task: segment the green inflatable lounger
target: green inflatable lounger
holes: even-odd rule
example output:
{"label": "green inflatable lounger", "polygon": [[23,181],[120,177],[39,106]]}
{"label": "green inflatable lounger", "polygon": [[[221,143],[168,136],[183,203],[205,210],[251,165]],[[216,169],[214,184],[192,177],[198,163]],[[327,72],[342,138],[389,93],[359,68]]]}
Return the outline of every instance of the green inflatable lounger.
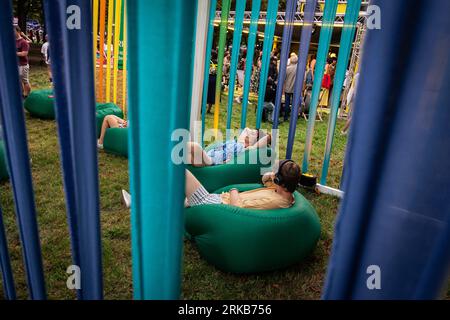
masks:
{"label": "green inflatable lounger", "polygon": [[[264,168],[269,169],[274,159],[275,153],[269,148],[262,148],[258,149],[249,149],[235,156],[234,161],[227,163],[218,165],[202,167],[195,167],[189,164],[187,168],[202,184],[208,192],[212,192],[224,186],[235,184],[256,183],[260,183]],[[214,146],[206,148],[207,151]]]}
{"label": "green inflatable lounger", "polygon": [[[24,104],[25,109],[34,117],[42,119],[55,119],[54,93],[52,89],[45,89],[41,90],[36,90],[30,93]],[[101,128],[105,116],[110,115],[115,115],[121,118],[125,117],[124,116],[123,111],[116,104],[112,103],[96,103],[96,118],[97,134],[97,138],[100,136]]]}
{"label": "green inflatable lounger", "polygon": [[43,90],[36,90],[31,92],[27,98],[24,103],[24,108],[29,112],[31,116],[36,117],[42,119],[55,119],[54,99],[53,94],[53,89],[45,89]]}
{"label": "green inflatable lounger", "polygon": [[128,128],[110,128],[106,131],[103,145],[105,152],[124,157],[128,157]]}
{"label": "green inflatable lounger", "polygon": [[[318,215],[310,203],[300,194],[300,193],[294,192],[295,202],[292,207],[284,209],[261,210],[240,208],[235,206],[210,204],[185,208],[185,229],[187,238],[195,243],[202,257],[211,264],[224,271],[239,274],[264,272],[284,268],[300,262],[313,251],[320,237],[321,227]],[[257,184],[239,184],[216,190],[216,194],[236,188],[240,191],[245,191],[263,187]]]}
{"label": "green inflatable lounger", "polygon": [[6,157],[5,148],[4,142],[0,140],[0,181],[8,180],[9,176]]}

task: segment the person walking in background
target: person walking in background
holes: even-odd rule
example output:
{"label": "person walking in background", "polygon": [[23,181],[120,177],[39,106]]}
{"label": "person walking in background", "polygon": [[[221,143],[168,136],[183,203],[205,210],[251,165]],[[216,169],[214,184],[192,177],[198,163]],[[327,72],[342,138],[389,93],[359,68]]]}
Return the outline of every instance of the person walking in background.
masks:
{"label": "person walking in background", "polygon": [[307,65],[307,68],[305,82],[305,86],[310,86],[312,87],[314,80],[314,76],[316,61],[315,56],[311,55],[310,58],[310,59]]}
{"label": "person walking in background", "polygon": [[15,29],[16,37],[16,45],[18,60],[19,75],[22,86],[22,90],[23,98],[27,98],[31,91],[31,86],[29,80],[29,62],[28,55],[30,46],[27,40],[24,39],[21,34],[22,34],[20,27],[16,25]]}
{"label": "person walking in background", "polygon": [[278,60],[276,56],[272,56],[274,57],[271,57],[269,66],[268,77],[272,79],[272,80],[276,82],[278,78],[278,71],[277,60]]}
{"label": "person walking in background", "polygon": [[[328,73],[330,76],[330,83],[329,92],[332,92],[336,70],[337,58],[335,55],[330,58],[330,62],[328,66]],[[329,95],[329,100],[331,97],[331,95]]]}
{"label": "person walking in background", "polygon": [[329,92],[331,87],[331,81],[330,70],[332,62],[332,60],[328,59],[325,69],[324,75],[322,81],[322,89],[321,96],[319,104],[320,107],[328,107],[329,96]]}
{"label": "person walking in background", "polygon": [[291,55],[290,60],[290,64],[286,69],[286,76],[284,86],[285,100],[284,109],[283,114],[284,112],[284,121],[288,120],[290,105],[293,100],[294,85],[295,83],[297,69],[298,57],[296,54]]}
{"label": "person walking in background", "polygon": [[348,115],[346,123],[342,131],[341,132],[343,135],[347,134],[351,124],[352,117],[355,98],[357,92],[359,80],[359,75],[360,77],[359,71],[355,76],[352,83],[349,91],[346,98],[347,105],[349,109],[348,111]]}
{"label": "person walking in background", "polygon": [[[238,64],[237,71],[237,77],[239,86],[243,87],[244,86],[245,76],[245,70],[246,60],[245,58],[241,58]],[[243,93],[235,98],[235,102],[239,104],[241,104],[242,103]]]}
{"label": "person walking in background", "polygon": [[253,67],[251,81],[251,91],[255,92],[256,94],[259,90],[259,85],[261,66],[262,52],[257,49],[255,51]]}
{"label": "person walking in background", "polygon": [[223,62],[223,73],[222,84],[224,88],[227,88],[229,83],[230,71],[231,58],[230,53],[231,52],[227,51],[226,50]]}
{"label": "person walking in background", "polygon": [[212,106],[215,104],[215,90],[217,78],[217,75],[216,68],[212,66],[211,65],[209,73],[207,101],[207,113],[211,113]]}
{"label": "person walking in background", "polygon": [[49,45],[48,39],[48,35],[45,35],[45,41],[41,48],[41,54],[43,55],[44,61],[46,64],[49,77],[49,81],[52,82],[52,75],[50,62]]}

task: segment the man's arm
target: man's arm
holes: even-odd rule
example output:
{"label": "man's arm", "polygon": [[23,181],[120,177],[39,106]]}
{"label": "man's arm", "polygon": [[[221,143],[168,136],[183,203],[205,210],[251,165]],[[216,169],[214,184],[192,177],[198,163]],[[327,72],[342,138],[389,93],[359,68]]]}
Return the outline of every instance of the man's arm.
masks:
{"label": "man's arm", "polygon": [[17,56],[22,57],[24,57],[28,55],[28,51],[20,51],[22,52],[17,52]]}
{"label": "man's arm", "polygon": [[258,140],[252,147],[255,148],[262,148],[267,147],[270,143],[271,145],[271,134],[268,134]]}

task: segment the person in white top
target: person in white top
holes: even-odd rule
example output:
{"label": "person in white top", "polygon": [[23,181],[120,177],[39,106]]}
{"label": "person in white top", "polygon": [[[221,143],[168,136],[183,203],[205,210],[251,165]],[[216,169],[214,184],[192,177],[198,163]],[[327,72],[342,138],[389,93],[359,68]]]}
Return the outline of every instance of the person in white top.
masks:
{"label": "person in white top", "polygon": [[47,69],[49,77],[50,82],[52,82],[52,76],[50,59],[49,48],[48,35],[45,35],[45,41],[41,48],[41,53],[47,66]]}
{"label": "person in white top", "polygon": [[355,97],[357,92],[359,80],[359,75],[360,77],[359,71],[355,76],[353,80],[353,82],[350,88],[346,98],[349,109],[347,121],[342,131],[341,132],[343,135],[347,134],[351,123],[354,106]]}

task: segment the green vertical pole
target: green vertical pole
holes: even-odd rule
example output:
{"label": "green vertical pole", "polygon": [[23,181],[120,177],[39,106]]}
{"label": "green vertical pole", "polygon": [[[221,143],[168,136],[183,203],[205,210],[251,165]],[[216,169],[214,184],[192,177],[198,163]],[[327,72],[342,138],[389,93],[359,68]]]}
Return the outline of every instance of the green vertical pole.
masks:
{"label": "green vertical pole", "polygon": [[202,97],[202,112],[201,116],[202,120],[202,132],[201,139],[202,147],[204,144],[204,136],[206,117],[206,109],[208,93],[209,79],[210,62],[211,58],[211,52],[213,43],[214,29],[214,25],[215,15],[217,0],[210,0],[209,24],[206,47],[205,63],[204,72],[203,88]]}
{"label": "green vertical pole", "polygon": [[260,129],[265,94],[266,90],[266,86],[269,68],[274,35],[276,23],[278,5],[279,1],[277,0],[269,0],[267,14],[264,38],[263,52],[261,68],[260,76],[258,101],[257,112],[256,125],[256,129]]}
{"label": "green vertical pole", "polygon": [[125,5],[126,1],[124,0],[122,0],[121,7],[121,23],[119,41],[120,41],[119,52],[119,61],[118,68],[121,70],[123,70],[123,64],[124,44],[124,24],[125,20],[124,17]]}
{"label": "green vertical pole", "polygon": [[184,206],[185,170],[184,166],[175,164],[171,156],[173,147],[178,143],[171,140],[172,132],[177,128],[186,129],[190,126],[188,116],[191,102],[192,56],[197,2],[181,0],[135,0],[127,2],[129,48],[134,49],[129,51],[129,107],[130,183],[132,198],[131,222],[132,226],[132,251],[134,298],[139,299],[178,299],[180,294],[182,245],[184,224],[183,219]]}
{"label": "green vertical pole", "polygon": [[217,75],[216,84],[215,99],[214,122],[214,126],[215,134],[217,135],[219,123],[220,105],[221,92],[223,68],[224,50],[225,45],[228,26],[228,18],[231,2],[231,0],[222,0],[222,7],[221,18],[219,39],[218,58]]}
{"label": "green vertical pole", "polygon": [[302,169],[303,172],[308,172],[309,160],[311,152],[313,135],[317,109],[321,89],[325,66],[334,25],[334,22],[338,4],[338,0],[326,0],[320,36],[314,76],[314,81],[311,96],[308,125],[307,129],[305,147]]}
{"label": "green vertical pole", "polygon": [[245,129],[246,125],[247,111],[249,94],[253,63],[254,50],[256,42],[256,38],[258,29],[258,24],[261,4],[261,0],[252,0],[252,6],[251,19],[248,38],[247,47],[245,74],[244,84],[243,91],[242,110],[241,119],[241,129]]}
{"label": "green vertical pole", "polygon": [[228,131],[231,127],[232,114],[233,108],[233,104],[235,85],[237,66],[239,57],[241,40],[242,36],[243,24],[245,8],[246,0],[236,0],[236,9],[233,38],[230,71],[228,99],[227,124]]}
{"label": "green vertical pole", "polygon": [[335,77],[331,98],[331,110],[329,120],[325,151],[320,182],[322,185],[326,185],[333,141],[342,89],[349,60],[356,29],[356,25],[361,5],[361,0],[349,0],[347,4],[346,12],[344,20],[344,26],[342,32]]}

